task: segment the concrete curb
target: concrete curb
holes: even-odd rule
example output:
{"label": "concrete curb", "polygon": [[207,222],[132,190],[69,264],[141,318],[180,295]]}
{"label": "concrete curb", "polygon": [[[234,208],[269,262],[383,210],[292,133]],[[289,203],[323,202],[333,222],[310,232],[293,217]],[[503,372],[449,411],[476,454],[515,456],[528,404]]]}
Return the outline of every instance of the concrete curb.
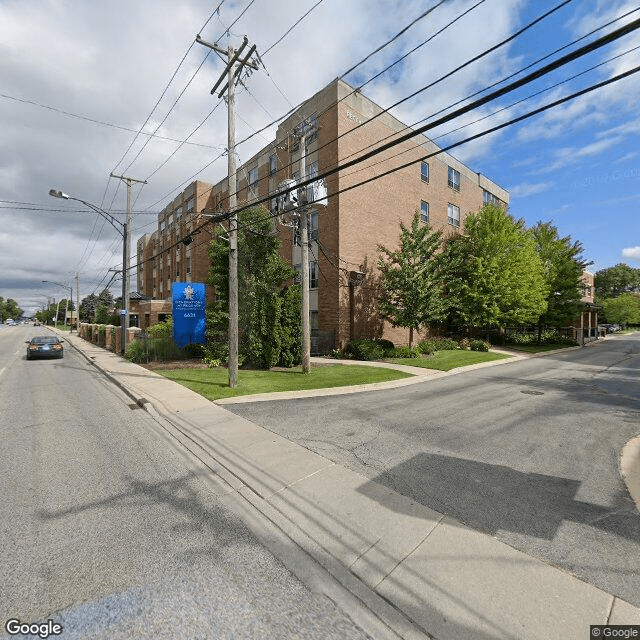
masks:
{"label": "concrete curb", "polygon": [[628,490],[638,509],[640,512],[640,433],[627,443],[620,454],[619,465],[621,475],[626,485]]}

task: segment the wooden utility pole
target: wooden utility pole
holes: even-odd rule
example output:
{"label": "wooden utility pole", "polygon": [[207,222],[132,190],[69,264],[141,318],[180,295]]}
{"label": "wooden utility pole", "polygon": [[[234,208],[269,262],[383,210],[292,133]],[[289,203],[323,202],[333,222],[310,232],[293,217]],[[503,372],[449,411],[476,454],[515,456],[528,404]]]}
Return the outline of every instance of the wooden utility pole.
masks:
{"label": "wooden utility pole", "polygon": [[230,44],[226,50],[217,45],[206,42],[197,35],[196,41],[212,49],[222,55],[227,55],[227,66],[210,92],[213,95],[226,76],[227,82],[217,97],[221,98],[227,91],[228,121],[228,159],[229,229],[229,323],[228,331],[229,351],[228,371],[229,375],[229,387],[233,388],[237,386],[238,370],[238,270],[236,173],[235,134],[235,82],[245,66],[258,70],[258,64],[249,60],[257,48],[254,44],[243,59],[238,59],[248,43],[246,36],[239,49],[235,50]]}
{"label": "wooden utility pole", "polygon": [[[302,308],[301,312],[302,334],[302,367],[303,373],[310,373],[311,368],[310,357],[311,336],[310,331],[310,299],[309,248],[308,227],[307,186],[300,188],[298,193],[301,252],[302,286]],[[299,169],[301,182],[306,179],[306,133],[303,125],[302,132],[299,138],[299,144],[301,157]]]}

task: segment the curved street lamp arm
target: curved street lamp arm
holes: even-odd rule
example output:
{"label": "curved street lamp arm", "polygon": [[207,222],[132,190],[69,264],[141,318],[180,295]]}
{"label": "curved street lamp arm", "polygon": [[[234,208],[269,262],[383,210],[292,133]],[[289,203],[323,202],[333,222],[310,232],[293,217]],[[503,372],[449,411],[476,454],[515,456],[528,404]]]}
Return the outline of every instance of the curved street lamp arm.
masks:
{"label": "curved street lamp arm", "polygon": [[[50,189],[49,194],[53,197],[77,201],[83,204],[93,210],[109,222],[118,232],[121,236],[125,237],[125,224],[116,219],[111,215],[96,205],[75,197],[69,195],[59,190]],[[115,225],[121,225],[119,227]]]}

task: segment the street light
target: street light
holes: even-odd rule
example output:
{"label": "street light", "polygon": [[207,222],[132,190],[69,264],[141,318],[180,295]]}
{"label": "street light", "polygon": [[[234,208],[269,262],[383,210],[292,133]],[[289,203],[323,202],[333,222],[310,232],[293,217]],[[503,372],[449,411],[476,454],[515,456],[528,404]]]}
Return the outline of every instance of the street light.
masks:
{"label": "street light", "polygon": [[[73,290],[71,286],[60,283],[54,282],[52,281],[42,280],[42,283],[47,283],[56,285],[62,287],[66,289],[68,288],[70,292],[70,297],[69,299],[73,305]],[[72,333],[73,323],[73,310],[71,313],[71,320],[70,333]],[[77,300],[77,317],[79,317],[79,300]],[[65,320],[66,322],[66,317],[68,310],[68,301],[65,310]],[[56,319],[57,322],[57,316]]]}
{"label": "street light", "polygon": [[[129,235],[128,224],[121,222],[99,207],[93,204],[66,194],[60,190],[50,189],[49,195],[58,198],[77,201],[88,207],[97,213],[105,219],[116,229],[123,239],[123,265],[122,302],[123,308],[120,315],[121,323],[121,355],[124,355],[126,343],[126,333],[129,323],[129,293],[130,281],[129,264],[130,260],[129,255]],[[78,313],[79,311],[79,300],[78,302]]]}

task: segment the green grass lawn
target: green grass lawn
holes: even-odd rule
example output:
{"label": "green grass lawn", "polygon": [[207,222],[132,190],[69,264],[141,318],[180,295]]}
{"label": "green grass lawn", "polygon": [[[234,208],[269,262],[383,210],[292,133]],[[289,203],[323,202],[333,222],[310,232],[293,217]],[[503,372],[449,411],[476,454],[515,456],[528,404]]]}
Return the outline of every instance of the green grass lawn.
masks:
{"label": "green grass lawn", "polygon": [[156,372],[195,391],[210,400],[253,394],[281,391],[290,391],[316,389],[373,383],[401,379],[411,375],[400,371],[360,365],[322,365],[312,367],[310,374],[303,374],[300,367],[285,371],[238,370],[238,385],[235,389],[228,388],[228,372],[226,368],[204,369],[157,369]]}
{"label": "green grass lawn", "polygon": [[422,358],[400,358],[388,359],[387,361],[393,363],[447,371],[458,367],[508,358],[510,355],[494,353],[459,350],[443,350]]}

